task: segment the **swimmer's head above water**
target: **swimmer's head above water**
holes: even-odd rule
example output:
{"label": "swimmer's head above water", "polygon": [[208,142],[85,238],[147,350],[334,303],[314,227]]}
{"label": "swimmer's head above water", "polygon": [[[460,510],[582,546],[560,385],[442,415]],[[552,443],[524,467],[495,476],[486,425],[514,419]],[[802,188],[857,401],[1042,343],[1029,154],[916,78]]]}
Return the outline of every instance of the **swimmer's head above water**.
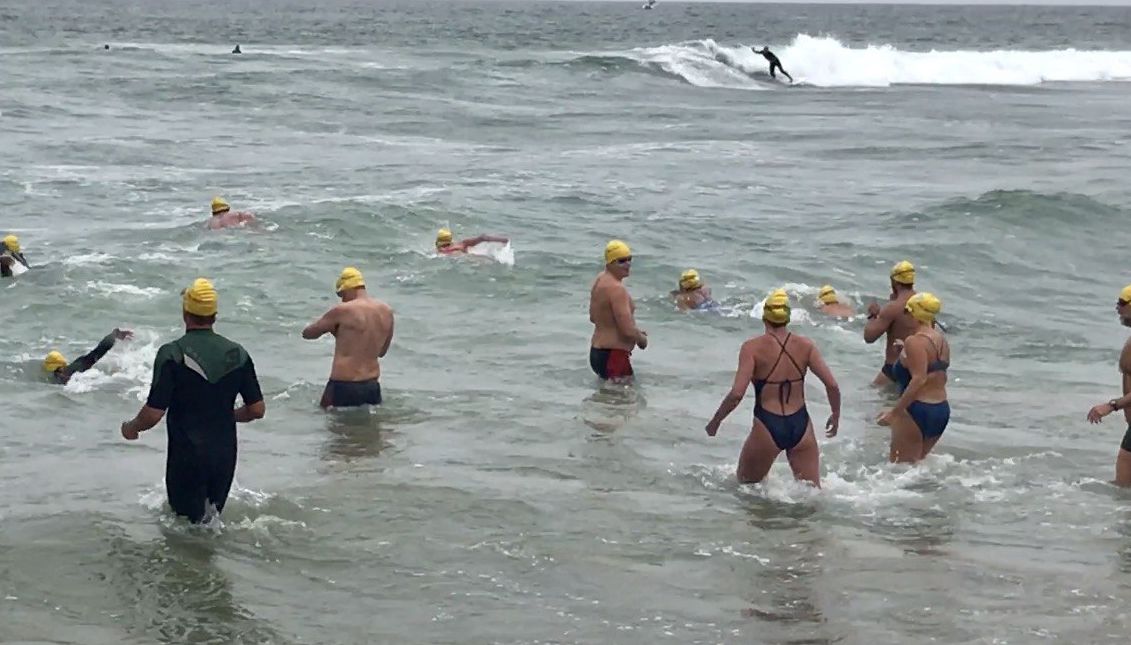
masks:
{"label": "swimmer's head above water", "polygon": [[787,293],[784,289],[776,289],[770,293],[764,301],[762,320],[772,327],[784,327],[791,321],[791,310],[789,297]]}
{"label": "swimmer's head above water", "polygon": [[604,253],[604,258],[606,270],[622,278],[628,275],[631,268],[632,256],[632,252],[629,246],[624,242],[620,240],[612,240],[607,243]]}
{"label": "swimmer's head above water", "polygon": [[1120,317],[1121,322],[1124,326],[1131,327],[1131,284],[1122,289],[1118,299],[1116,309],[1117,313]]}
{"label": "swimmer's head above water", "polygon": [[681,274],[679,281],[679,287],[681,291],[693,291],[702,287],[702,280],[697,270],[693,269],[688,269]]}
{"label": "swimmer's head above water", "polygon": [[58,351],[52,351],[48,353],[43,362],[43,368],[45,372],[54,373],[68,365],[68,362],[62,354]]}
{"label": "swimmer's head above water", "polygon": [[3,245],[6,250],[12,253],[19,253],[21,249],[18,237],[12,234],[9,234],[3,238]]}
{"label": "swimmer's head above water", "polygon": [[357,290],[365,288],[365,281],[361,272],[356,267],[346,267],[341,273],[335,284],[335,293],[345,302],[351,300],[355,297]]}
{"label": "swimmer's head above water", "polygon": [[196,327],[210,327],[214,324],[216,315],[218,311],[218,295],[212,282],[204,278],[197,278],[190,286],[182,290],[182,306],[183,316],[187,326]]}
{"label": "swimmer's head above water", "polygon": [[230,210],[230,205],[222,198],[217,196],[212,199],[211,204],[211,212],[214,217],[226,213]]}
{"label": "swimmer's head above water", "polygon": [[437,233],[435,243],[436,249],[442,249],[451,246],[453,243],[453,235],[451,230],[447,228],[441,228]]}
{"label": "swimmer's head above water", "polygon": [[905,307],[905,311],[921,324],[934,326],[937,316],[941,311],[942,305],[941,301],[933,294],[928,292],[920,292],[909,298]]}
{"label": "swimmer's head above water", "polygon": [[826,305],[837,304],[839,303],[838,295],[833,287],[829,285],[825,285],[819,290],[818,298],[821,303]]}
{"label": "swimmer's head above water", "polygon": [[895,290],[900,286],[907,288],[912,288],[915,281],[915,267],[909,261],[905,260],[897,263],[891,268],[890,275],[893,290]]}

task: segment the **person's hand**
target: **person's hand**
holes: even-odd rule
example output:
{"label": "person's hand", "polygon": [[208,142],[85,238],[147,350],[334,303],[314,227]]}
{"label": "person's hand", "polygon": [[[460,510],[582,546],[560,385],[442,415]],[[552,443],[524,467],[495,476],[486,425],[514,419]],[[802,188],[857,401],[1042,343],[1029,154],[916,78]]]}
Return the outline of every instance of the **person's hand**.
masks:
{"label": "person's hand", "polygon": [[1097,424],[1101,422],[1103,418],[1114,411],[1113,406],[1109,403],[1102,403],[1091,408],[1087,415],[1087,420],[1093,424]]}
{"label": "person's hand", "polygon": [[639,349],[643,350],[647,348],[648,344],[648,339],[647,334],[644,330],[640,330],[636,343]]}
{"label": "person's hand", "polygon": [[874,301],[869,304],[867,311],[868,318],[873,318],[878,317],[881,310],[880,305]]}
{"label": "person's hand", "polygon": [[877,418],[878,425],[883,426],[889,426],[894,415],[894,409],[888,409],[880,414]]}
{"label": "person's hand", "polygon": [[832,438],[836,436],[839,428],[839,415],[835,414],[831,414],[826,422],[826,437]]}
{"label": "person's hand", "polygon": [[127,421],[121,424],[121,434],[125,439],[130,441],[137,440],[139,436],[139,432],[131,427],[131,423]]}
{"label": "person's hand", "polygon": [[113,329],[113,333],[116,339],[121,340],[132,338],[133,334],[132,330],[126,330],[118,328]]}
{"label": "person's hand", "polygon": [[715,437],[719,428],[720,423],[713,420],[706,425],[705,430],[709,437]]}

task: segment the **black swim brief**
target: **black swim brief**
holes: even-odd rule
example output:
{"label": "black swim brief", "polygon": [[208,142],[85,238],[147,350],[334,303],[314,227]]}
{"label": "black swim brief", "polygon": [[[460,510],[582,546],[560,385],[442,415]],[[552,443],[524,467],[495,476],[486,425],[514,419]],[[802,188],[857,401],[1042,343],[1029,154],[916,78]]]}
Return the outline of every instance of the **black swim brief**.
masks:
{"label": "black swim brief", "polygon": [[1131,452],[1131,424],[1129,424],[1126,432],[1122,440],[1121,445],[1121,449]]}
{"label": "black swim brief", "polygon": [[330,379],[327,383],[321,401],[321,407],[353,407],[367,405],[380,405],[382,402],[381,387],[378,379],[372,379],[364,381],[343,381]]}

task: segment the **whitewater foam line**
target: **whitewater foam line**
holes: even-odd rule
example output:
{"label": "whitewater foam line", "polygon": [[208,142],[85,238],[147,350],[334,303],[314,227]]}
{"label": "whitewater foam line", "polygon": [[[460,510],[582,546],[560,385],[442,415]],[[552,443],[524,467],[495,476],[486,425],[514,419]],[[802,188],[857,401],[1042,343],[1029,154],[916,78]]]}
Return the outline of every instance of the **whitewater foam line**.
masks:
{"label": "whitewater foam line", "polygon": [[[1038,51],[1008,50],[983,51],[965,50],[917,52],[904,51],[890,45],[872,45],[862,48],[847,47],[835,38],[800,34],[788,45],[771,47],[779,56],[785,68],[801,84],[823,87],[884,87],[903,84],[936,85],[1036,85],[1048,82],[1090,82],[1131,81],[1131,51],[1080,51],[1073,49]],[[657,68],[697,86],[742,89],[764,88],[769,80],[767,62],[747,46],[724,47],[710,39],[649,48],[638,48],[617,54],[643,65]]]}

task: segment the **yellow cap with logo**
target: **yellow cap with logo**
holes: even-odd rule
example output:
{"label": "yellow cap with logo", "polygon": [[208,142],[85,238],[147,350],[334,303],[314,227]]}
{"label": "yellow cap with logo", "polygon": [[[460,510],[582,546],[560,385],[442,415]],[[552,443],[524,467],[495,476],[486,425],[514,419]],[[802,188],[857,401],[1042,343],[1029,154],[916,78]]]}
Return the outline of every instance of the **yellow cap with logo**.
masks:
{"label": "yellow cap with logo", "polygon": [[218,312],[218,295],[211,281],[204,278],[198,278],[191,285],[182,292],[183,311],[197,316],[206,317],[214,315]]}
{"label": "yellow cap with logo", "polygon": [[365,287],[365,282],[362,274],[356,267],[346,267],[341,273],[335,284],[335,292],[339,294],[347,290]]}

